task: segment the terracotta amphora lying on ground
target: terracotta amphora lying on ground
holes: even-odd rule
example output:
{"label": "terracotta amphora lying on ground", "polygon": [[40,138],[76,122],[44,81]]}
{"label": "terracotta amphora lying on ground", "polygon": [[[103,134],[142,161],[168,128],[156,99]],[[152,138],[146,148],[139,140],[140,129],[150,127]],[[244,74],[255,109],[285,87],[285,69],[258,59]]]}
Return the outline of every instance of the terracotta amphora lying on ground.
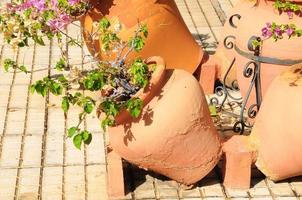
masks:
{"label": "terracotta amphora lying on ground", "polygon": [[259,170],[266,176],[272,180],[277,181],[296,176],[302,175],[302,161],[301,157],[302,147],[302,128],[301,124],[302,114],[302,64],[298,64],[287,69],[274,79],[267,91],[266,96],[262,104],[250,136],[236,136],[229,139],[224,145],[224,151],[226,155],[225,178],[224,182],[227,187],[238,188],[248,188],[250,184],[250,174],[251,164],[255,163]]}
{"label": "terracotta amphora lying on ground", "polygon": [[[189,73],[183,70],[165,70],[164,60],[158,57],[154,57],[147,60],[149,64],[153,63],[157,64],[156,70],[153,74],[149,86],[143,91],[138,92],[137,96],[143,99],[144,103],[144,108],[142,114],[138,119],[133,119],[127,112],[123,112],[116,118],[117,126],[108,129],[109,134],[110,148],[114,151],[109,153],[109,158],[115,158],[120,159],[117,155],[134,164],[142,168],[150,170],[166,176],[180,183],[187,185],[196,183],[210,172],[218,162],[221,156],[221,141],[212,121],[205,96],[197,80]],[[117,187],[123,188],[123,178],[116,175],[121,175],[122,165],[119,169],[116,164],[109,165],[108,177],[110,193],[114,195],[119,192]],[[117,161],[113,162],[109,161],[109,163],[121,163]]]}
{"label": "terracotta amphora lying on ground", "polygon": [[273,81],[268,90],[264,101],[262,105],[250,138],[250,142],[253,148],[257,151],[257,157],[256,166],[269,178],[276,181],[300,175],[302,175],[302,161],[301,157],[302,147],[302,128],[301,124],[302,114],[302,108],[301,104],[302,100],[302,64],[298,64],[285,71]]}
{"label": "terracotta amphora lying on ground", "polygon": [[[84,38],[89,50],[92,55],[99,51],[100,47],[100,42],[98,39],[94,40],[89,37],[91,33],[95,31],[92,22],[94,21],[98,21],[105,16],[111,19],[116,18],[121,24],[121,30],[120,34],[122,39],[127,39],[133,35],[137,27],[137,23],[146,24],[148,28],[149,35],[144,48],[139,54],[140,57],[145,58],[155,55],[160,56],[164,58],[169,68],[183,69],[191,73],[193,73],[200,64],[203,56],[203,51],[198,45],[189,31],[182,18],[174,1],[175,0],[90,0],[94,8],[86,14],[82,20],[82,24],[84,31]],[[138,56],[138,54],[133,54],[128,57],[129,61],[134,57]],[[99,54],[99,57],[103,58],[104,54]]]}

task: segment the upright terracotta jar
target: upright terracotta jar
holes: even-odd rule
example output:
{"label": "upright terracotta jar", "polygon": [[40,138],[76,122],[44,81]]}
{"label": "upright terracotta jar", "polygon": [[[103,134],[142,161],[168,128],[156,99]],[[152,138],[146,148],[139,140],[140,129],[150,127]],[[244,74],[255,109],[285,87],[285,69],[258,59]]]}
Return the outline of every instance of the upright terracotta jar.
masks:
{"label": "upright terracotta jar", "polygon": [[162,70],[164,66],[163,60],[157,57],[147,61],[157,63],[157,70],[149,85],[145,91],[141,91],[136,95],[143,99],[145,105],[141,117],[135,120],[126,112],[122,112],[117,118],[117,126],[109,129],[110,144],[115,152],[128,161],[143,168],[151,170],[164,175],[181,183],[188,185],[195,183],[205,176],[212,170],[219,160],[221,153],[221,142],[217,132],[211,119],[206,100],[202,90],[197,80],[190,74],[182,70]]}
{"label": "upright terracotta jar", "polygon": [[[236,34],[236,44],[237,50],[235,55],[237,59],[236,61],[237,71],[237,77],[242,95],[246,96],[251,79],[243,76],[244,67],[251,60],[242,54],[245,53],[252,54],[254,53],[248,49],[248,42],[252,36],[261,36],[262,32],[261,33],[262,28],[266,26],[266,23],[270,23],[274,22],[279,25],[282,24],[295,24],[299,30],[302,28],[302,15],[294,15],[291,20],[285,12],[281,14],[273,7],[274,1],[259,0],[259,5],[251,8],[242,13],[241,19],[238,24],[238,28]],[[264,99],[268,87],[274,78],[283,70],[287,68],[289,64],[285,65],[280,63],[294,63],[302,60],[302,37],[295,37],[289,38],[284,35],[284,38],[275,42],[272,38],[264,40],[260,53],[260,57],[273,58],[274,65],[266,62],[261,64],[261,72],[260,70],[261,78],[262,95]],[[254,89],[248,103],[250,105],[255,103],[255,92]],[[302,6],[301,1],[295,1],[296,5]]]}
{"label": "upright terracotta jar", "polygon": [[254,126],[249,140],[257,154],[258,155],[256,165],[264,174],[273,180],[277,181],[291,177],[302,175],[302,161],[301,157],[302,147],[302,129],[301,125],[302,113],[302,64],[298,64],[279,75],[271,84],[267,92]]}
{"label": "upright terracotta jar", "polygon": [[[91,41],[88,36],[88,33],[92,31],[92,21],[99,21],[104,16],[111,18],[118,18],[122,25],[121,38],[127,40],[132,36],[137,26],[138,21],[143,24],[147,25],[149,31],[149,35],[146,41],[146,45],[139,55],[144,58],[147,58],[154,55],[162,56],[166,60],[168,68],[172,68],[183,69],[191,73],[193,73],[199,65],[203,56],[203,52],[196,42],[187,28],[178,10],[174,0],[94,0],[90,0],[94,8],[87,14],[82,21],[83,26],[85,31],[84,35],[86,43],[91,53],[98,52],[100,48],[99,41]],[[132,54],[127,58],[131,59],[139,54]]]}

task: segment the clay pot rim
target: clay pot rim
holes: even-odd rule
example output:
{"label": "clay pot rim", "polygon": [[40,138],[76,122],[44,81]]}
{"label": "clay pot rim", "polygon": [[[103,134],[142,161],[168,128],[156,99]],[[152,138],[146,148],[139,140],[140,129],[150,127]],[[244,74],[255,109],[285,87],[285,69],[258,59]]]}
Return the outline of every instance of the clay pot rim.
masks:
{"label": "clay pot rim", "polygon": [[[152,64],[156,64],[156,67],[152,74],[148,84],[145,88],[141,88],[136,94],[131,97],[134,98],[140,98],[143,102],[143,106],[144,106],[149,103],[149,102],[152,98],[154,94],[160,87],[162,83],[165,73],[166,69],[166,65],[164,60],[162,57],[158,56],[153,56],[146,59],[145,60],[146,64],[148,64],[150,68]],[[130,114],[126,109],[122,109],[115,118],[115,126],[117,126],[123,123],[123,122],[133,118]],[[101,118],[103,115],[101,114],[97,117]]]}

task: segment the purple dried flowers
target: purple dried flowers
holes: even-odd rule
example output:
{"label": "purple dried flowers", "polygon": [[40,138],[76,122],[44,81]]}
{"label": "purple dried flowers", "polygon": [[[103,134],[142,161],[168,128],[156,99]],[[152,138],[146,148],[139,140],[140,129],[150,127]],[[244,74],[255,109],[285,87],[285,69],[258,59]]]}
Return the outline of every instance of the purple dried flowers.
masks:
{"label": "purple dried flowers", "polygon": [[43,38],[52,38],[55,36],[61,38],[60,34],[64,34],[63,29],[75,19],[80,16],[86,13],[90,7],[87,0],[26,0],[22,1],[14,0],[10,3],[4,4],[4,6],[0,7],[0,33],[3,33],[4,40],[14,48],[27,46],[29,38],[39,44],[44,45]]}
{"label": "purple dried flowers", "polygon": [[59,15],[55,18],[48,21],[47,24],[50,28],[53,31],[57,31],[62,30],[69,24],[70,24],[72,20],[70,16],[66,14],[61,14]]}
{"label": "purple dried flowers", "polygon": [[279,25],[274,22],[272,23],[266,23],[266,26],[261,30],[262,32],[262,36],[264,39],[268,39],[272,37],[276,42],[279,39],[283,39],[284,36],[283,35],[285,34],[290,38],[294,36],[296,36],[300,37],[301,35],[302,30],[297,29],[297,27],[293,24],[283,24]]}

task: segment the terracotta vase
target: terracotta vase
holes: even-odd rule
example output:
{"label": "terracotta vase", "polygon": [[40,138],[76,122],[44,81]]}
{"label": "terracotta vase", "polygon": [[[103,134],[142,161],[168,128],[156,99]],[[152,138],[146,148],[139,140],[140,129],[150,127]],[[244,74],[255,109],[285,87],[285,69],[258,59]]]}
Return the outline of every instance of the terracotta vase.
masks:
{"label": "terracotta vase", "polygon": [[302,141],[302,129],[301,125],[302,113],[302,108],[301,104],[302,98],[302,64],[298,64],[298,65],[291,67],[276,78],[271,84],[267,92],[254,126],[249,140],[253,147],[258,153],[256,165],[264,174],[273,180],[277,181],[291,177],[302,175],[302,161],[301,157],[302,147],[301,143]]}
{"label": "terracotta vase", "polygon": [[[183,69],[191,73],[193,73],[201,62],[203,56],[203,52],[196,42],[187,28],[178,10],[174,0],[94,0],[90,0],[94,7],[82,20],[82,24],[84,28],[84,37],[90,53],[99,52],[100,46],[98,40],[92,41],[90,38],[88,33],[93,30],[92,23],[94,21],[99,21],[104,16],[111,18],[117,18],[123,26],[120,35],[122,39],[127,40],[132,37],[137,27],[138,21],[142,24],[146,24],[149,31],[149,35],[146,41],[146,45],[143,50],[139,54],[140,57],[147,58],[153,55],[158,55],[165,58],[168,68],[172,68]],[[127,58],[129,59],[138,56],[138,54],[134,53]],[[104,55],[100,54],[99,56],[101,59]]]}
{"label": "terracotta vase", "polygon": [[143,99],[144,103],[144,108],[141,115],[138,119],[134,119],[126,112],[122,112],[117,118],[117,126],[113,127],[109,129],[109,136],[110,144],[114,151],[126,160],[142,168],[154,171],[184,184],[189,185],[198,181],[208,174],[212,170],[219,160],[221,153],[221,142],[217,132],[211,119],[206,100],[202,90],[197,80],[190,74],[182,70],[164,70],[165,65],[162,59],[158,57],[154,57],[148,60],[148,63],[153,62],[157,63],[156,71],[151,80],[149,85],[144,91],[140,91],[137,95]]}
{"label": "terracotta vase", "polygon": [[[233,16],[237,14],[241,16],[244,15],[245,11],[250,9],[255,5],[255,1],[245,0],[239,0],[241,1],[237,2],[235,6],[228,12],[228,16],[221,32],[221,34],[218,47],[214,56],[213,59],[216,60],[218,68],[218,75],[220,80],[223,81],[226,74],[232,62],[235,57],[235,54],[233,49],[227,49],[224,44],[224,39],[228,36],[232,36],[236,35],[236,33],[237,29],[230,24],[230,21],[233,22],[233,25],[237,25],[240,19],[239,17]],[[233,66],[225,80],[225,85],[230,86],[234,85],[234,84],[237,79],[237,75],[236,71],[237,67],[237,63],[235,62],[234,66]]]}
{"label": "terracotta vase", "polygon": [[[278,24],[295,24],[298,28],[302,28],[302,17],[300,16],[294,15],[293,19],[289,19],[288,15],[285,13],[280,14],[273,6],[274,1],[268,1],[260,0],[259,5],[251,8],[242,13],[241,20],[239,21],[236,33],[236,46],[241,50],[253,54],[253,52],[248,49],[248,42],[252,36],[261,36],[262,32],[261,31],[263,27],[265,27],[267,22],[275,22]],[[284,38],[276,42],[271,38],[264,41],[261,50],[260,56],[264,57],[275,58],[283,60],[293,60],[295,61],[302,60],[302,37],[293,37],[289,39],[285,36]],[[288,66],[276,64],[261,63],[261,85],[262,97],[264,98],[268,87],[272,81],[280,72],[288,67]],[[243,76],[244,67],[251,60],[236,52],[237,77],[242,96],[246,96],[251,79]],[[248,102],[248,105],[256,103],[255,90],[253,89],[251,96]],[[302,6],[301,0],[295,2],[300,6]]]}

